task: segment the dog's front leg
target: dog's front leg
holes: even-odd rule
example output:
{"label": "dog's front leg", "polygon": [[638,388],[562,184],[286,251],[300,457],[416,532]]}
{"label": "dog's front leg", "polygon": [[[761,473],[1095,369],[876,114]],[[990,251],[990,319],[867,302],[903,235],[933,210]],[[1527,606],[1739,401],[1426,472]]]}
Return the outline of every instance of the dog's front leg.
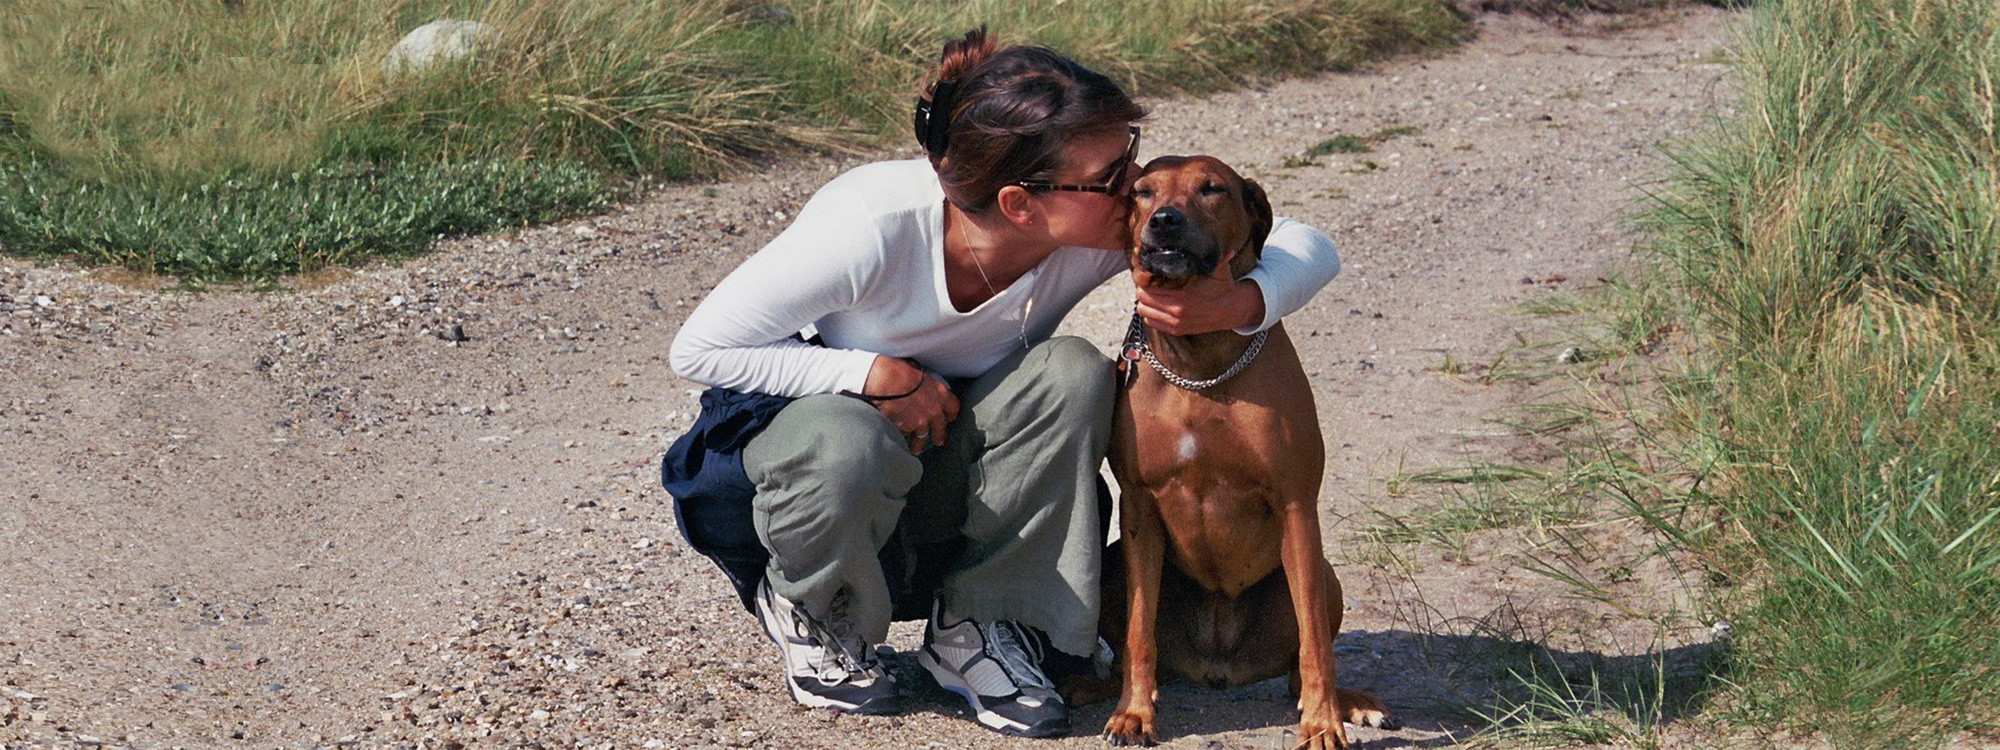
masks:
{"label": "dog's front leg", "polygon": [[1156,742],[1153,724],[1157,682],[1156,631],[1166,532],[1154,497],[1128,485],[1121,494],[1121,544],[1125,566],[1127,618],[1122,666],[1123,678],[1119,702],[1104,728],[1104,739],[1113,746],[1148,745]]}
{"label": "dog's front leg", "polygon": [[1299,707],[1301,711],[1299,747],[1314,750],[1347,747],[1335,683],[1335,664],[1331,646],[1335,625],[1330,621],[1328,597],[1334,596],[1326,576],[1330,573],[1321,548],[1321,536],[1315,503],[1293,499],[1283,510],[1282,561],[1298,623],[1299,645]]}

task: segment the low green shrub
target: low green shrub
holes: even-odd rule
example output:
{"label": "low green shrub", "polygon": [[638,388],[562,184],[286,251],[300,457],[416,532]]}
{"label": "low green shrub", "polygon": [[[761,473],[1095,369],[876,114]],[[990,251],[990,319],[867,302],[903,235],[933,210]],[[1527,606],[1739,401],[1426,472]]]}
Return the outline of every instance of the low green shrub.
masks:
{"label": "low green shrub", "polygon": [[198,281],[216,279],[266,279],[351,262],[364,257],[402,255],[423,249],[439,238],[521,226],[597,209],[610,198],[600,174],[572,163],[545,164],[490,161],[461,165],[393,164],[377,166],[340,165],[275,175],[244,171],[209,182],[182,184],[148,180],[83,180],[67,176],[38,159],[0,165],[0,244],[21,254],[70,256]]}

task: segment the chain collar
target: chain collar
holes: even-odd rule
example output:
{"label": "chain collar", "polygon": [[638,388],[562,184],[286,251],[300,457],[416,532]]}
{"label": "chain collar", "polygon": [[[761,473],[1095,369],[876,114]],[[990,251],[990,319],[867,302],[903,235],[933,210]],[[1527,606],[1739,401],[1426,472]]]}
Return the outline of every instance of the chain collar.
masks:
{"label": "chain collar", "polygon": [[1132,368],[1137,360],[1142,359],[1165,380],[1180,388],[1191,391],[1200,391],[1213,387],[1238,375],[1251,364],[1260,352],[1267,338],[1268,330],[1258,332],[1252,339],[1249,346],[1230,367],[1218,376],[1202,380],[1194,380],[1175,373],[1168,368],[1154,355],[1145,336],[1143,321],[1135,310],[1122,353],[1126,380],[1130,379],[1137,374]]}

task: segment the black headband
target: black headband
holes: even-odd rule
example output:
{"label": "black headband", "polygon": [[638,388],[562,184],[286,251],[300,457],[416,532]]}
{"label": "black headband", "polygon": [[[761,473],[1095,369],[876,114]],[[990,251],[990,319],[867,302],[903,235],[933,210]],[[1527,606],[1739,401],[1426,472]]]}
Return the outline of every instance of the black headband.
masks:
{"label": "black headband", "polygon": [[940,80],[934,86],[930,100],[926,102],[921,96],[917,100],[914,117],[914,131],[919,141],[933,159],[942,158],[947,144],[952,111],[955,104],[957,81]]}

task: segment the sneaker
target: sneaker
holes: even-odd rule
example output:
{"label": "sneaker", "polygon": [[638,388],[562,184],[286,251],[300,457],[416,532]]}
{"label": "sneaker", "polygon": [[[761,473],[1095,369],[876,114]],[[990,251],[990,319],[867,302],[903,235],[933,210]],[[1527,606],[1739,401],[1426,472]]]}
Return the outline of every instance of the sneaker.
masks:
{"label": "sneaker", "polygon": [[785,662],[787,684],[793,698],[802,705],[857,714],[884,714],[898,712],[901,707],[893,677],[883,668],[874,649],[852,631],[851,622],[844,615],[845,594],[837,597],[830,615],[824,622],[774,592],[767,578],[759,583],[756,600],[758,615],[768,636],[779,646]]}
{"label": "sneaker", "polygon": [[1009,619],[987,623],[962,620],[946,628],[940,610],[935,604],[919,660],[942,687],[967,699],[978,723],[1010,736],[1045,737],[1069,732],[1069,710],[1040,666],[1048,645],[1041,634]]}

